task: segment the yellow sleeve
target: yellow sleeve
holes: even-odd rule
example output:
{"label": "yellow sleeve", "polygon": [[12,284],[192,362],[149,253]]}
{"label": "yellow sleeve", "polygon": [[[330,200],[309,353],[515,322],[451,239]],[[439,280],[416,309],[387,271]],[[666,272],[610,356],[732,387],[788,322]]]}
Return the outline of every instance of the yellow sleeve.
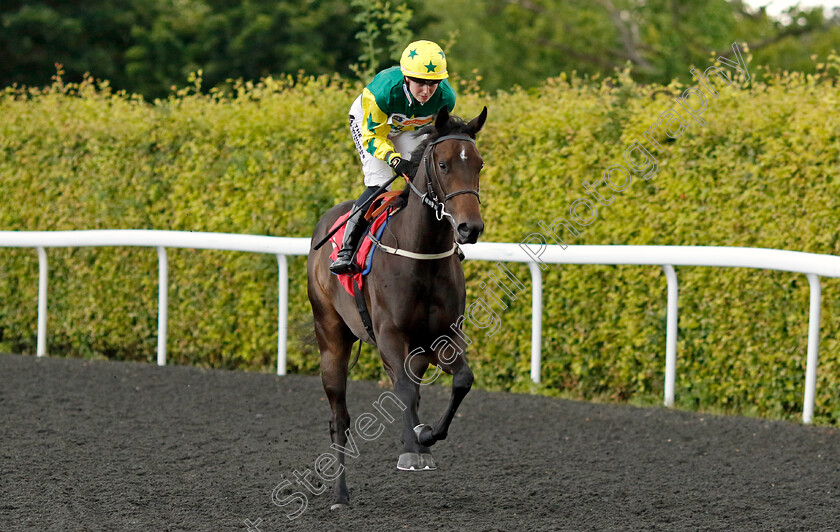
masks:
{"label": "yellow sleeve", "polygon": [[395,147],[388,137],[392,127],[387,123],[388,115],[380,109],[373,94],[369,89],[365,88],[362,95],[362,102],[363,118],[361,126],[362,138],[362,144],[365,150],[376,158],[389,163],[393,157],[402,155],[395,153]]}

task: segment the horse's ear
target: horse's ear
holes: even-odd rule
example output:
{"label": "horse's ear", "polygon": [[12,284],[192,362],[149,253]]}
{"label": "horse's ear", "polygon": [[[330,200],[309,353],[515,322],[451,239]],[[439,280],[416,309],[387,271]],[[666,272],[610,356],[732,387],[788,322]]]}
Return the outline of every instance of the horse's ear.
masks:
{"label": "horse's ear", "polygon": [[470,134],[473,138],[481,130],[486,120],[487,116],[487,107],[485,106],[479,116],[475,118],[468,123],[468,126],[470,130]]}
{"label": "horse's ear", "polygon": [[438,113],[435,122],[435,128],[439,131],[443,130],[446,126],[448,122],[450,117],[448,109],[445,105]]}

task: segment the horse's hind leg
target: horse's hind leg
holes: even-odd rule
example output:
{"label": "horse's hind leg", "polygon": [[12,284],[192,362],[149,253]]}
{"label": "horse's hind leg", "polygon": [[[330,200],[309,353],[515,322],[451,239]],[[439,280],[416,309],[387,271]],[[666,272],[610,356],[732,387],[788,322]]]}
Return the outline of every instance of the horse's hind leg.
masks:
{"label": "horse's hind leg", "polygon": [[[321,354],[321,367],[322,381],[332,412],[329,425],[332,444],[346,449],[350,418],[346,401],[346,391],[350,351],[355,338],[336,312],[316,312],[315,321],[315,332]],[[333,503],[330,509],[336,509],[349,505],[349,494],[346,483],[344,463],[345,459],[344,453],[338,452],[338,468],[340,473],[333,486]]]}

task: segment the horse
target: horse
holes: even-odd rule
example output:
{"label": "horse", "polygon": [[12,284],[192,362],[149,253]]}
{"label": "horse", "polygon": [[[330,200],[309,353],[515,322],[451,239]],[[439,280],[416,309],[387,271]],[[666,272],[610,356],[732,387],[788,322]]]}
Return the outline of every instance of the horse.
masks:
{"label": "horse", "polygon": [[[353,202],[343,202],[325,213],[315,227],[307,262],[307,290],[313,313],[316,338],[321,356],[322,383],[332,411],[329,424],[332,448],[339,450],[347,446],[350,424],[346,400],[348,369],[352,346],[358,338],[377,348],[402,409],[402,434],[403,451],[398,460],[397,469],[418,471],[437,468],[429,449],[435,442],[445,439],[456,410],[471,388],[474,378],[465,357],[466,341],[461,332],[466,301],[465,278],[458,245],[475,243],[485,228],[480,212],[479,175],[484,163],[474,141],[487,117],[487,107],[469,123],[441,109],[433,122],[416,133],[425,137],[411,155],[413,177],[400,195],[405,204],[389,221],[381,237],[362,291],[370,316],[370,335],[353,296],[349,295],[330,271],[330,246],[316,247],[341,215],[353,207]],[[430,363],[453,376],[451,395],[447,409],[433,427],[419,423],[419,387]],[[340,451],[333,489],[333,510],[350,506],[344,464],[344,453]],[[428,349],[431,338],[439,339]]]}

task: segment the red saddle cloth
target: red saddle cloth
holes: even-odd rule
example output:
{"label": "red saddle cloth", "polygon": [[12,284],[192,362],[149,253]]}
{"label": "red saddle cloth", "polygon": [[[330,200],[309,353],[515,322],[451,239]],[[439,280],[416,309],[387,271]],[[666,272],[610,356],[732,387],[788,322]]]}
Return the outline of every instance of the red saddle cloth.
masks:
{"label": "red saddle cloth", "polygon": [[[351,274],[337,274],[338,279],[341,284],[350,295],[354,295],[353,281],[355,280],[361,290],[364,276],[368,274],[371,268],[373,254],[376,248],[366,233],[360,244],[354,260],[361,273]],[[390,208],[380,214],[371,224],[368,231],[379,238],[392,212]],[[344,237],[346,225],[342,225],[340,229],[329,239],[333,246],[330,258],[333,262],[336,259]],[[331,230],[345,221],[350,215],[350,211],[337,219]]]}

